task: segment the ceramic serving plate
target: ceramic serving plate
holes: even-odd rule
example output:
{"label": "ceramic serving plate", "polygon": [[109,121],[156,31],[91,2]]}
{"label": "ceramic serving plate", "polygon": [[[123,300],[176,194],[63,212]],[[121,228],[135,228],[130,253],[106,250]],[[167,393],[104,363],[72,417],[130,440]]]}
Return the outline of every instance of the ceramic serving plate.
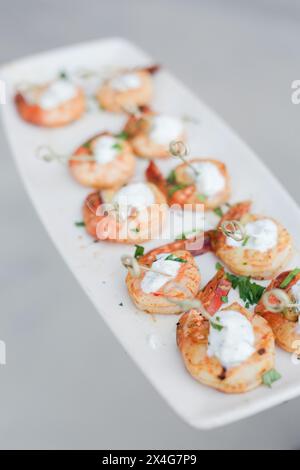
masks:
{"label": "ceramic serving plate", "polygon": [[[85,233],[84,228],[75,226],[75,222],[82,220],[81,211],[82,202],[88,191],[71,179],[65,166],[55,162],[46,163],[35,158],[36,147],[43,144],[49,145],[62,154],[68,154],[89,137],[102,130],[120,131],[125,118],[104,112],[97,107],[92,107],[81,120],[67,127],[56,130],[42,129],[23,123],[16,112],[13,101],[15,87],[21,82],[36,82],[50,79],[63,70],[72,73],[78,69],[106,71],[112,67],[126,67],[154,63],[146,54],[128,41],[117,38],[88,43],[60,49],[17,61],[3,66],[0,71],[0,78],[6,85],[6,104],[0,106],[4,125],[16,163],[33,204],[55,245],[105,322],[110,327],[125,349],[174,411],[191,425],[203,429],[217,427],[246,417],[300,395],[300,382],[299,369],[292,362],[289,354],[277,349],[276,367],[283,377],[270,389],[262,386],[252,392],[242,395],[225,395],[197,383],[186,371],[176,347],[175,335],[177,316],[151,316],[138,311],[132,304],[125,288],[125,271],[120,264],[120,256],[125,253],[133,254],[134,248],[106,243],[94,243]],[[298,207],[286,191],[262,163],[231,129],[181,83],[164,69],[155,76],[155,90],[154,109],[179,116],[188,116],[193,119],[186,123],[192,156],[214,156],[227,164],[232,177],[233,189],[232,202],[250,198],[254,200],[254,208],[256,212],[272,216],[282,222],[294,236],[295,245],[299,247],[300,227],[300,215]],[[211,253],[198,258],[203,286],[214,273],[216,260]],[[144,162],[140,162],[135,180],[143,180]],[[289,267],[295,267],[300,261],[296,255]],[[167,170],[174,161],[160,164]],[[231,292],[229,301],[236,299],[238,294]]]}

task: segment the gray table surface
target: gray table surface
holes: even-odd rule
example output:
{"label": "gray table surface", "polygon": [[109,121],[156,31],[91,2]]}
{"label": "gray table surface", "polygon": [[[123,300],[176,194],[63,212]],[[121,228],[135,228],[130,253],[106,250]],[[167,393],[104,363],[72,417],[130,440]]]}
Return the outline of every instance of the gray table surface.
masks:
{"label": "gray table surface", "polygon": [[[297,448],[299,444],[300,398],[251,418],[222,429],[200,432],[189,427],[172,412],[126,355],[87,299],[57,253],[35,214],[16,171],[3,131],[0,127],[1,221],[0,267],[1,285],[0,338],[7,343],[7,366],[0,366],[0,448],[73,448],[126,449],[133,448],[160,449],[183,448],[188,449]],[[117,35],[133,40],[167,66],[202,98],[222,115],[255,150],[299,202],[300,107],[291,103],[291,82],[299,77],[300,5],[296,0],[207,1],[191,0],[26,0],[0,0],[0,62],[10,61],[21,56],[80,41]]]}

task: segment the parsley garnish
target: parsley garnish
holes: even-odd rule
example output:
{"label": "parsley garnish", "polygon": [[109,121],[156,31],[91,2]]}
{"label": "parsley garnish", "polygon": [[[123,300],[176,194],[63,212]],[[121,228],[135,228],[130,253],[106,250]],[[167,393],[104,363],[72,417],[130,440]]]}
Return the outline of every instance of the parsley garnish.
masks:
{"label": "parsley garnish", "polygon": [[123,140],[127,140],[129,136],[127,132],[123,131],[116,135],[117,138]]}
{"label": "parsley garnish", "polygon": [[176,255],[171,254],[169,255],[164,259],[167,260],[176,261],[181,263],[185,263],[188,261],[182,258],[174,256]]}
{"label": "parsley garnish", "polygon": [[85,222],[83,221],[79,221],[74,223],[76,227],[84,227],[85,226]]}
{"label": "parsley garnish", "polygon": [[194,229],[186,232],[184,232],[180,235],[176,237],[176,240],[185,240],[189,238],[189,236],[191,236],[199,232],[201,230],[199,229]]}
{"label": "parsley garnish", "polygon": [[176,236],[176,240],[186,240],[187,238],[185,234],[186,233],[183,233],[177,237]]}
{"label": "parsley garnish", "polygon": [[296,268],[292,271],[291,271],[281,283],[279,287],[282,288],[282,289],[287,287],[294,278],[296,275],[300,273],[300,269],[298,268]]}
{"label": "parsley garnish", "polygon": [[67,79],[68,77],[66,72],[65,71],[61,71],[59,75],[59,78],[62,79]]}
{"label": "parsley garnish", "polygon": [[91,141],[89,141],[85,142],[83,145],[82,143],[82,147],[83,147],[89,150],[91,149]]}
{"label": "parsley garnish", "polygon": [[223,265],[222,267],[221,263],[217,262],[215,266],[216,270],[218,270],[223,269]]}
{"label": "parsley garnish", "polygon": [[221,207],[218,207],[213,210],[213,211],[217,216],[222,217],[223,215],[223,213]]}
{"label": "parsley garnish", "polygon": [[122,150],[122,146],[121,144],[117,142],[118,143],[113,144],[112,147],[112,148],[117,150],[120,151]]}
{"label": "parsley garnish", "polygon": [[169,197],[173,196],[174,193],[179,190],[184,189],[188,186],[185,184],[176,184],[174,185],[168,189],[168,193]]}
{"label": "parsley garnish", "polygon": [[202,201],[200,202],[205,202],[206,198],[206,196],[202,194],[197,194],[197,196],[196,196],[198,200]]}
{"label": "parsley garnish", "polygon": [[222,331],[223,328],[225,328],[221,325],[212,321],[210,321],[210,325],[215,329],[218,331]]}
{"label": "parsley garnish", "polygon": [[138,258],[144,254],[144,247],[139,245],[135,245],[136,248],[134,256],[136,258]]}
{"label": "parsley garnish", "polygon": [[166,180],[168,181],[166,182],[173,185],[176,184],[176,177],[175,170],[172,170],[169,174]]}
{"label": "parsley garnish", "polygon": [[263,373],[262,380],[263,384],[271,388],[272,384],[282,378],[281,374],[274,369],[272,369],[270,370],[264,374]]}
{"label": "parsley garnish", "polygon": [[221,299],[223,303],[228,303],[228,296],[221,296]]}
{"label": "parsley garnish", "polygon": [[232,286],[234,289],[238,288],[240,297],[246,303],[247,309],[251,305],[257,304],[261,297],[265,289],[265,287],[259,285],[254,282],[250,282],[250,277],[241,276],[237,276],[227,273],[226,275],[227,279],[231,282]]}

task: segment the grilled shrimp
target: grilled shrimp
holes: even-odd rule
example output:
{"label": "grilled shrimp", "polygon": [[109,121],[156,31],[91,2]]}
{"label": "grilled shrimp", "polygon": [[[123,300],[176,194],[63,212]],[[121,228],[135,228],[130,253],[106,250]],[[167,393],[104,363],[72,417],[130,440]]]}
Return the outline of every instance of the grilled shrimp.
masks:
{"label": "grilled shrimp", "polygon": [[[114,139],[115,144],[110,145],[116,149],[112,149],[113,157],[105,161],[105,158],[111,149],[104,148],[102,152],[104,160],[97,161],[97,143],[104,137],[112,137],[112,133],[103,132],[90,139],[78,148],[74,153],[75,158],[79,156],[83,159],[69,159],[69,169],[74,178],[81,184],[85,186],[97,189],[116,189],[127,183],[134,174],[135,166],[135,158],[132,152],[130,144],[124,140],[119,140],[117,135]],[[94,161],[89,160],[90,156],[94,156]],[[83,161],[86,155],[88,161]]]}
{"label": "grilled shrimp", "polygon": [[188,371],[195,379],[201,383],[226,393],[243,393],[255,388],[261,384],[263,374],[273,368],[275,355],[274,339],[272,331],[268,324],[261,316],[252,314],[236,302],[220,311],[225,313],[231,311],[239,313],[248,319],[253,329],[254,337],[254,351],[249,357],[238,365],[229,368],[225,368],[217,357],[208,355],[208,339],[211,326],[207,320],[194,309],[184,314],[180,319],[177,325],[177,344],[183,358],[184,363]]}
{"label": "grilled shrimp", "polygon": [[[114,202],[114,198],[118,193],[118,191],[108,191],[94,192],[88,195],[84,203],[83,210],[83,217],[86,229],[89,234],[96,239],[122,243],[136,244],[151,240],[159,236],[166,220],[167,210],[166,202],[162,193],[153,185],[145,183],[147,190],[153,196],[153,201],[149,206],[139,209],[133,206],[124,207],[120,206]],[[126,214],[122,213],[126,208]]]}
{"label": "grilled shrimp", "polygon": [[[289,352],[295,352],[296,347],[295,347],[300,340],[300,331],[298,319],[298,313],[292,308],[286,308],[283,312],[276,313],[268,311],[261,298],[255,309],[255,313],[261,315],[268,322],[274,333],[276,343],[283,349]],[[291,271],[287,271],[278,275],[276,279],[272,280],[265,292],[267,292],[273,289],[282,289],[289,295],[291,302],[295,301],[292,290],[291,290],[300,280],[300,273],[296,274],[285,287],[280,287],[283,281],[290,275]],[[276,305],[276,298],[274,298],[274,302]]]}
{"label": "grilled shrimp", "polygon": [[15,96],[15,103],[20,116],[26,121],[32,124],[45,127],[59,127],[64,126],[80,118],[85,111],[86,103],[84,94],[81,88],[66,80],[55,80],[42,85],[31,86],[28,90],[18,91]]}
{"label": "grilled shrimp", "polygon": [[127,106],[139,106],[148,105],[152,98],[153,90],[152,79],[151,75],[157,71],[159,67],[157,65],[152,67],[140,68],[129,70],[124,70],[117,75],[105,81],[98,91],[96,95],[97,98],[101,107],[108,111],[115,112],[124,112]]}
{"label": "grilled shrimp", "polygon": [[[200,273],[193,257],[190,253],[184,250],[176,249],[166,254],[164,246],[160,252],[157,248],[155,259],[152,252],[141,257],[138,261],[140,265],[155,268],[155,260],[159,259],[159,255],[172,256],[173,260],[167,261],[169,263],[178,263],[179,270],[171,277],[165,276],[165,278],[159,274],[144,272],[141,273],[140,277],[133,277],[129,271],[126,278],[126,283],[130,297],[138,308],[148,313],[167,314],[179,314],[182,310],[179,306],[169,301],[166,297],[176,300],[182,300],[194,298],[198,291],[200,282]],[[150,275],[153,282],[153,276],[161,276],[161,282],[158,288],[153,291],[147,288],[145,277]]]}
{"label": "grilled shrimp", "polygon": [[169,143],[173,140],[185,141],[185,135],[182,120],[170,116],[154,113],[149,107],[145,106],[140,108],[140,112],[138,116],[131,114],[125,126],[124,130],[129,136],[130,142],[136,155],[148,159],[167,158],[170,156],[169,151]]}
{"label": "grilled shrimp", "polygon": [[[290,235],[286,229],[279,223],[272,218],[259,215],[250,214],[251,201],[245,201],[232,206],[229,210],[221,219],[219,223],[218,230],[212,235],[212,248],[215,253],[228,267],[235,274],[249,276],[256,279],[270,279],[288,262],[292,254],[292,240]],[[234,220],[239,221],[246,230],[246,235],[243,241],[239,243],[233,243],[225,236],[221,230],[222,224],[229,220]],[[267,221],[267,231],[255,232],[253,229],[256,221]],[[259,248],[259,244],[265,236],[271,236],[271,243],[269,239]],[[252,235],[247,235],[247,227],[252,227]],[[268,234],[269,226],[273,230]],[[256,245],[259,249],[255,249]]]}
{"label": "grilled shrimp", "polygon": [[[178,204],[183,207],[186,204],[190,204],[196,209],[203,204],[206,210],[211,210],[216,208],[228,201],[231,191],[230,178],[225,164],[217,160],[208,158],[204,159],[195,158],[189,161],[191,165],[199,169],[199,179],[202,175],[203,180],[199,180],[199,185],[202,185],[204,192],[200,190],[195,179],[195,175],[191,175],[190,167],[185,163],[176,167],[168,179],[164,178],[159,169],[154,162],[150,163],[146,171],[146,176],[147,180],[160,187],[166,195],[169,205]],[[201,171],[201,167],[205,169],[209,168],[210,175],[205,175],[205,171]],[[218,181],[217,186],[214,187],[214,181]],[[207,195],[204,191],[208,191]]]}

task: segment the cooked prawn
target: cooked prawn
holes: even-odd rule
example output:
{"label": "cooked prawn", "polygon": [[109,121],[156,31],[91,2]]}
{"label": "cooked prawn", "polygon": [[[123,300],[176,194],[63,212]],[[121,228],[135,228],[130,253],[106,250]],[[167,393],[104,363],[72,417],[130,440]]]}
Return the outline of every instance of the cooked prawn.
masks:
{"label": "cooked prawn", "polygon": [[277,242],[275,246],[265,251],[260,251],[253,249],[248,249],[246,243],[242,246],[230,246],[227,242],[227,238],[222,231],[221,228],[224,222],[230,220],[238,220],[243,226],[248,223],[266,219],[266,217],[259,215],[254,215],[250,213],[251,201],[245,201],[232,206],[229,210],[220,220],[217,231],[212,234],[212,247],[214,252],[228,267],[234,274],[249,276],[256,279],[270,279],[287,263],[292,254],[292,240],[290,234],[280,223],[269,217],[267,219],[272,221],[276,224],[277,230]]}
{"label": "cooked prawn", "polygon": [[103,132],[98,134],[83,144],[74,152],[74,156],[79,156],[83,158],[81,160],[69,158],[69,169],[74,178],[81,184],[85,186],[97,189],[116,189],[127,183],[134,174],[135,166],[135,159],[130,144],[125,140],[120,141],[119,145],[120,149],[118,154],[113,160],[106,163],[99,163],[96,161],[91,161],[87,158],[86,162],[83,157],[92,157],[94,147],[99,138],[103,136],[112,136],[112,134],[108,132]]}
{"label": "cooked prawn", "polygon": [[148,105],[152,99],[153,91],[152,79],[151,75],[157,71],[159,67],[157,65],[152,67],[148,67],[130,70],[124,70],[118,74],[118,77],[128,74],[133,74],[136,76],[138,83],[137,87],[121,90],[115,89],[113,86],[113,81],[116,77],[113,77],[105,81],[98,91],[96,95],[100,105],[105,110],[113,112],[124,112],[125,107],[133,105],[138,106]]}
{"label": "cooked prawn", "polygon": [[[138,308],[148,313],[167,314],[179,314],[182,310],[179,306],[169,301],[168,298],[176,300],[182,300],[194,298],[198,291],[200,282],[200,273],[193,256],[188,251],[176,249],[170,253],[176,258],[183,260],[176,276],[171,280],[166,277],[166,283],[156,291],[148,293],[144,292],[141,285],[146,273],[142,272],[141,276],[137,278],[132,276],[129,271],[126,278],[126,283],[130,297]],[[165,246],[160,250],[156,249],[156,256],[153,255],[153,251],[141,257],[138,261],[140,265],[144,266],[151,267],[158,254],[166,253]]]}
{"label": "cooked prawn", "polygon": [[[273,331],[276,343],[283,349],[289,352],[295,352],[295,346],[300,339],[300,330],[298,327],[298,316],[292,308],[288,308],[283,312],[275,313],[267,310],[261,298],[255,309],[255,313],[260,315],[266,319]],[[300,279],[300,273],[293,277],[286,287],[282,288],[281,284],[287,277],[291,271],[287,271],[278,275],[276,279],[272,280],[268,287],[266,288],[266,292],[275,289],[281,288],[288,294],[291,299],[291,303],[294,299],[291,290],[292,286],[296,284]],[[274,303],[276,303],[276,299],[274,297]]]}
{"label": "cooked prawn", "polygon": [[163,190],[168,200],[169,206],[176,204],[183,206],[186,204],[190,204],[196,209],[202,207],[202,203],[206,210],[214,209],[228,201],[231,191],[230,178],[225,164],[217,160],[208,158],[202,159],[196,158],[189,161],[191,165],[196,164],[209,163],[215,167],[224,180],[224,188],[211,196],[207,196],[204,194],[199,194],[196,184],[192,176],[187,171],[189,167],[186,163],[181,164],[175,168],[172,174],[172,178],[165,179],[156,164],[152,161],[149,165],[146,171],[146,179],[156,185],[162,190]]}
{"label": "cooked prawn", "polygon": [[59,127],[64,126],[80,118],[85,111],[86,105],[85,97],[83,91],[80,87],[76,86],[76,92],[74,96],[49,109],[44,109],[40,104],[40,100],[42,96],[49,88],[53,82],[50,82],[45,84],[30,87],[31,100],[28,100],[26,92],[20,91],[17,92],[15,98],[15,103],[20,116],[26,121],[37,126],[50,127]]}
{"label": "cooked prawn", "polygon": [[[155,118],[160,117],[164,118],[164,116],[154,112],[148,106],[142,106],[138,115],[131,114],[125,126],[124,130],[129,136],[130,142],[134,151],[137,156],[148,159],[167,158],[170,156],[169,149],[169,142],[166,144],[158,143],[152,138],[151,131]],[[180,132],[175,138],[181,141],[185,141],[185,135],[182,127],[179,132]]]}
{"label": "cooked prawn", "polygon": [[86,229],[89,234],[96,239],[122,243],[137,244],[153,239],[159,236],[166,220],[167,208],[164,195],[153,185],[147,184],[153,194],[155,202],[148,207],[140,211],[133,208],[126,218],[120,217],[118,210],[112,202],[113,198],[117,191],[110,191],[94,192],[88,195],[84,203],[83,210],[83,217]]}
{"label": "cooked prawn", "polygon": [[223,392],[228,393],[243,393],[255,388],[261,384],[263,374],[273,368],[275,353],[273,333],[267,322],[261,316],[252,314],[236,302],[221,311],[234,310],[242,314],[250,321],[253,328],[255,339],[255,352],[246,360],[239,365],[228,369],[226,369],[216,357],[208,357],[207,352],[208,348],[209,322],[194,309],[184,314],[180,319],[177,325],[177,343],[185,365],[190,374],[199,382]]}

